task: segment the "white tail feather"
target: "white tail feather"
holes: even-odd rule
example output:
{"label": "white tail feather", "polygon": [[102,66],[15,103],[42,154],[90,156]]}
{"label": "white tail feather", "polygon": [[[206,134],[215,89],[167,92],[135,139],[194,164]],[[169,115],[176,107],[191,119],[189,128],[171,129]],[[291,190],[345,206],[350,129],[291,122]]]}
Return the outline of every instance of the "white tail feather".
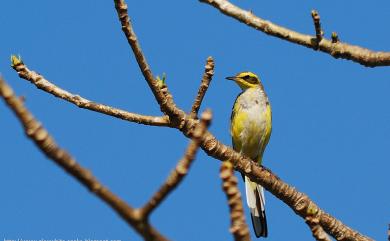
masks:
{"label": "white tail feather", "polygon": [[253,182],[247,177],[245,175],[245,185],[247,201],[247,204],[250,210],[252,222],[256,236],[257,237],[264,236],[262,237],[267,237],[268,233],[267,227],[267,223],[265,213],[265,203],[264,190],[262,186]]}
{"label": "white tail feather", "polygon": [[259,194],[260,194],[260,198],[262,211],[265,211],[265,202],[264,189],[261,185],[257,185],[257,189]]}
{"label": "white tail feather", "polygon": [[247,204],[250,209],[256,209],[256,199],[254,189],[252,183],[248,177],[246,175],[245,178],[245,186],[246,192]]}

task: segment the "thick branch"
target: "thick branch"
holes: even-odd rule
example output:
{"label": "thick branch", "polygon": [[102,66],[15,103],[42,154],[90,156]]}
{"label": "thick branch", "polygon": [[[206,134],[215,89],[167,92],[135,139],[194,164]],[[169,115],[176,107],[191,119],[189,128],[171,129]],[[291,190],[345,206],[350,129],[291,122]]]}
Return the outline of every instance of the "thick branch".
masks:
{"label": "thick branch", "polygon": [[[318,211],[320,219],[320,224],[324,229],[328,233],[339,240],[358,241],[362,240],[367,241],[371,239],[362,235],[345,225],[335,218],[324,212],[304,194],[297,191],[292,187],[281,180],[271,172],[263,168],[258,166],[251,160],[234,151],[230,148],[222,144],[209,132],[206,132],[202,140],[201,147],[207,154],[222,161],[231,161],[236,169],[261,185],[292,208],[296,213],[305,219],[313,213],[308,214],[307,210],[309,207]],[[178,108],[173,101],[171,96],[166,86],[160,87],[153,78],[151,71],[142,52],[135,33],[131,26],[127,12],[127,6],[123,0],[114,0],[122,26],[124,32],[128,41],[132,48],[136,59],[144,76],[156,98],[162,111],[168,115],[173,126],[178,129],[189,138],[193,138],[193,131],[199,123],[199,122],[185,114],[185,112]],[[232,5],[225,0],[224,3]],[[214,0],[217,2],[221,3],[220,0]]]}
{"label": "thick branch", "polygon": [[211,81],[212,77],[214,73],[214,61],[212,57],[210,55],[207,60],[204,74],[202,78],[201,84],[199,88],[198,93],[193,104],[191,112],[190,117],[195,118],[197,118],[198,112],[199,110],[204,97],[207,90]]}
{"label": "thick branch", "polygon": [[225,15],[232,17],[245,24],[269,35],[300,45],[327,53],[336,58],[348,59],[369,67],[386,66],[390,66],[390,52],[377,52],[357,46],[351,45],[346,43],[336,42],[323,38],[318,45],[315,36],[302,34],[275,24],[269,21],[263,19],[252,14],[252,12],[243,10],[227,1],[228,0],[199,0],[213,6],[221,11]]}
{"label": "thick branch", "polygon": [[313,215],[317,215],[319,218],[319,224],[323,227],[325,231],[338,240],[351,241],[367,241],[371,239],[362,235],[356,231],[350,228],[335,218],[321,210],[308,196],[298,191],[293,187],[283,181],[269,170],[263,167],[259,167],[250,159],[241,155],[218,141],[211,133],[206,132],[201,147],[207,154],[217,159],[224,161],[229,161],[233,163],[235,169],[247,176],[253,181],[261,185],[270,192],[289,206],[293,211],[304,219]]}
{"label": "thick branch", "polygon": [[249,229],[246,223],[245,219],[244,210],[243,206],[240,192],[237,185],[238,181],[234,173],[233,165],[229,162],[224,162],[221,166],[220,172],[220,176],[223,182],[223,189],[227,197],[230,210],[231,226],[230,230],[233,234],[235,241],[251,241],[250,236]]}
{"label": "thick branch", "polygon": [[150,213],[177,187],[187,174],[198,149],[202,137],[206,129],[209,125],[211,121],[212,115],[210,110],[206,110],[202,115],[200,124],[194,132],[192,140],[187,148],[184,156],[178,163],[175,169],[171,173],[165,182],[155,194],[151,198],[145,205],[141,210],[144,216],[149,216]]}
{"label": "thick branch", "polygon": [[25,64],[18,58],[12,55],[12,66],[17,72],[21,78],[27,80],[33,84],[38,88],[57,97],[69,102],[81,108],[90,110],[108,115],[125,120],[136,123],[140,124],[158,126],[171,126],[168,116],[159,117],[155,116],[149,116],[132,113],[126,111],[102,104],[97,103],[86,99],[78,95],[73,94],[65,90],[64,90],[47,80],[41,75],[33,71],[29,70]]}
{"label": "thick branch", "polygon": [[167,239],[163,236],[143,219],[138,210],[133,208],[101,184],[93,175],[89,170],[83,167],[67,152],[56,144],[54,140],[44,128],[32,115],[25,107],[20,99],[14,95],[13,91],[0,76],[0,95],[9,107],[15,114],[23,126],[26,134],[46,156],[75,178],[83,185],[113,209],[131,226],[141,235],[147,240],[165,241]]}

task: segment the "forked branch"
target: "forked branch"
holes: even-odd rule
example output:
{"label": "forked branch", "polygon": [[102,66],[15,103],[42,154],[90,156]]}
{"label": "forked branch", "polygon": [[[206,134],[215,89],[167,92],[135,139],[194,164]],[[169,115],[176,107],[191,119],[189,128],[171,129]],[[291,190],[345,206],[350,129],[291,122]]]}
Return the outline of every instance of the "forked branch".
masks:
{"label": "forked branch", "polygon": [[317,43],[318,35],[316,36],[302,34],[278,25],[254,15],[251,11],[246,11],[232,4],[226,0],[200,0],[200,2],[206,3],[214,7],[224,14],[233,18],[251,27],[264,33],[290,42],[327,53],[335,58],[340,58],[354,61],[368,67],[386,66],[390,66],[390,52],[380,52],[374,51],[358,46],[352,45],[338,41],[334,41],[323,38],[320,43]]}
{"label": "forked branch", "polygon": [[[292,187],[278,178],[270,171],[258,166],[251,160],[234,151],[230,148],[222,144],[209,132],[205,132],[201,144],[202,149],[209,155],[221,161],[231,161],[234,165],[235,169],[246,175],[252,180],[261,185],[292,208],[296,213],[304,218],[313,214],[307,212],[308,209],[312,210],[316,210],[320,218],[320,224],[327,233],[340,240],[357,241],[367,241],[371,239],[360,234],[342,223],[338,220],[323,211],[306,195],[297,191]],[[141,48],[131,24],[127,11],[127,6],[123,0],[114,0],[123,31],[133,51],[140,68],[163,112],[168,115],[175,128],[179,129],[186,137],[193,138],[193,130],[199,125],[198,121],[186,115],[184,111],[178,108],[173,101],[172,97],[167,87],[161,88],[156,84],[151,71],[141,50]]]}
{"label": "forked branch", "polygon": [[200,124],[194,132],[193,137],[186,151],[184,156],[178,163],[175,169],[171,173],[165,182],[155,194],[151,198],[145,205],[141,210],[144,216],[148,216],[180,183],[184,178],[187,174],[192,163],[194,159],[203,135],[209,125],[211,121],[212,115],[210,110],[206,110],[202,115]]}
{"label": "forked branch", "polygon": [[131,226],[146,240],[164,241],[168,240],[162,235],[148,223],[147,223],[138,210],[133,208],[101,184],[93,175],[90,171],[79,164],[76,161],[69,153],[57,145],[54,140],[47,131],[33,116],[26,108],[21,100],[15,96],[12,89],[11,89],[0,76],[0,95],[8,106],[15,114],[23,126],[26,134],[46,156],[62,168],[98,197],[112,208]]}
{"label": "forked branch", "polygon": [[185,123],[185,119],[186,115],[184,111],[176,107],[172,97],[166,85],[161,86],[155,78],[143,53],[142,50],[132,26],[131,21],[128,15],[127,9],[127,5],[124,0],[114,0],[116,10],[124,33],[129,44],[133,51],[133,53],[140,69],[154,96],[159,105],[162,112],[170,117],[171,124],[180,129]]}
{"label": "forked branch", "polygon": [[[209,155],[219,160],[231,162],[235,169],[246,175],[252,180],[258,183],[288,205],[300,216],[305,219],[315,216],[318,220],[317,224],[337,240],[360,241],[367,241],[371,239],[360,234],[342,223],[322,210],[306,195],[300,192],[280,179],[270,171],[262,167],[257,166],[252,160],[241,155],[220,142],[209,132],[205,131],[198,144]],[[113,198],[108,190],[100,185],[90,173],[81,167],[64,151],[55,145],[50,144],[51,137],[37,124],[27,124],[33,119],[21,102],[11,97],[9,88],[5,87],[2,92],[6,98],[10,99],[9,106],[20,111],[15,111],[24,125],[28,134],[45,153],[61,166],[114,208],[130,224],[134,223],[136,229],[145,239],[166,240],[146,222],[144,213],[149,213],[170,193],[170,188],[163,188],[161,197],[153,197],[153,204],[143,212],[132,208],[119,199]],[[176,106],[166,85],[162,85],[155,79],[143,53],[127,14],[127,6],[123,0],[114,0],[123,31],[132,49],[141,71],[150,87],[163,113],[168,116],[166,120],[150,121],[152,124],[172,127],[178,129],[186,136],[192,139],[196,139],[196,133],[202,124],[193,116],[188,115]],[[273,24],[256,17],[250,13],[236,7],[225,0],[203,0],[222,10],[227,15],[232,16],[249,25],[267,33],[308,47],[314,48],[312,36],[300,34]],[[334,44],[328,40],[322,39],[318,46],[321,51],[327,52],[327,46],[331,43],[331,54],[336,57],[343,57],[370,66],[390,65],[390,53],[375,53],[358,47],[340,43],[336,40]],[[45,80],[42,76],[30,71],[21,63],[15,64],[15,68],[23,78],[27,79],[37,85],[43,83],[40,88],[59,97],[79,106],[78,98]],[[133,117],[127,119],[108,111],[98,111],[102,106],[97,106],[89,109],[130,121],[137,119]],[[136,219],[131,218],[134,214]],[[45,89],[46,85],[51,87]],[[20,67],[24,66],[25,71]]]}
{"label": "forked branch", "polygon": [[305,194],[298,191],[293,187],[286,183],[266,168],[258,165],[250,159],[241,155],[225,145],[221,143],[210,133],[206,132],[201,147],[207,154],[219,160],[231,162],[236,170],[247,176],[253,181],[261,185],[279,199],[288,205],[297,215],[301,216],[305,221],[307,217],[317,216],[319,220],[319,223],[328,234],[338,240],[349,241],[371,241],[373,240],[350,228],[334,217],[327,213],[318,206]]}

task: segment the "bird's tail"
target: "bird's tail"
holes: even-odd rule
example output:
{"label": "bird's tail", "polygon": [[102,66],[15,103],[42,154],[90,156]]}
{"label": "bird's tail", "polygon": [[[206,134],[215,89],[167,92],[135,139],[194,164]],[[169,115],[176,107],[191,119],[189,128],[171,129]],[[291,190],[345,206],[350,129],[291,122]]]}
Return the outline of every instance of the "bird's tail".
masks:
{"label": "bird's tail", "polygon": [[256,237],[267,237],[268,234],[266,217],[265,210],[265,204],[264,191],[262,186],[256,183],[251,181],[248,177],[245,176],[245,186],[246,190],[247,204],[250,210],[252,222]]}

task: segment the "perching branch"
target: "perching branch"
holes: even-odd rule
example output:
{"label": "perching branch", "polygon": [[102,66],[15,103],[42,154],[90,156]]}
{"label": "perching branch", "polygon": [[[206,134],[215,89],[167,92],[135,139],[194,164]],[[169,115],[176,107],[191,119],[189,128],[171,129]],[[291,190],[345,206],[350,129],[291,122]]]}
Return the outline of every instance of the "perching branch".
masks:
{"label": "perching branch", "polygon": [[207,132],[206,131],[203,143],[201,145],[202,149],[209,155],[219,160],[231,162],[236,170],[248,177],[253,181],[261,185],[272,194],[285,203],[298,215],[305,219],[310,216],[316,215],[320,219],[319,223],[327,233],[338,240],[349,241],[371,241],[372,239],[362,235],[356,231],[347,226],[318,207],[306,194],[299,192],[293,187],[283,181],[269,170],[264,167],[260,167],[250,159],[241,155],[218,141],[211,133]]}
{"label": "perching branch", "polygon": [[214,61],[212,57],[211,56],[207,58],[204,75],[203,75],[200,87],[199,88],[198,93],[193,104],[192,109],[190,115],[191,118],[197,118],[198,112],[206,92],[208,88],[214,74]]}
{"label": "perching branch", "polygon": [[146,240],[167,241],[167,239],[163,236],[148,223],[145,220],[140,214],[139,210],[133,208],[101,184],[93,175],[89,170],[83,167],[67,152],[56,144],[54,140],[47,131],[33,116],[25,107],[22,101],[14,95],[13,91],[0,76],[0,95],[8,106],[15,114],[23,126],[26,134],[46,156],[62,168],[113,209]]}
{"label": "perching branch", "polygon": [[33,84],[38,88],[57,97],[69,102],[81,108],[88,109],[93,111],[98,112],[128,121],[133,122],[140,124],[158,126],[171,126],[168,116],[159,117],[155,116],[149,116],[132,113],[126,111],[102,104],[97,103],[86,99],[78,95],[73,94],[65,90],[64,90],[47,80],[41,75],[33,71],[29,70],[25,64],[21,60],[21,59],[15,56],[12,56],[11,59],[12,64],[11,65],[17,72],[21,78],[27,80]]}
{"label": "perching branch", "polygon": [[234,173],[233,165],[229,162],[223,162],[221,166],[220,172],[220,176],[223,182],[222,186],[228,200],[230,210],[231,226],[230,231],[233,235],[236,241],[250,241],[250,232],[245,220],[245,215],[240,192],[237,185],[238,181]]}
{"label": "perching branch", "polygon": [[184,178],[187,174],[198,149],[202,137],[206,129],[209,125],[211,121],[212,115],[210,110],[206,110],[202,115],[201,119],[200,124],[196,130],[194,131],[193,138],[188,147],[183,158],[179,161],[175,169],[171,173],[165,182],[155,194],[151,198],[145,205],[141,210],[144,216],[148,216],[180,183]]}
{"label": "perching branch", "polygon": [[379,52],[346,43],[336,42],[323,38],[319,44],[317,44],[316,37],[299,33],[266,20],[256,16],[250,11],[245,11],[226,0],[199,0],[202,2],[213,6],[226,15],[236,19],[241,22],[266,34],[300,45],[317,50],[317,49],[336,58],[348,59],[368,67],[386,66],[390,66],[390,52]]}
{"label": "perching branch", "polygon": [[[292,187],[282,181],[268,170],[258,166],[251,160],[241,155],[230,148],[222,144],[209,132],[205,132],[204,136],[202,140],[201,147],[207,154],[221,161],[230,161],[234,164],[235,169],[249,177],[253,181],[261,185],[292,208],[297,214],[305,218],[313,213],[307,214],[308,207],[311,210],[317,210],[320,220],[320,224],[324,229],[328,233],[334,237],[343,237],[339,240],[358,241],[366,241],[371,240],[348,227],[335,218],[324,212],[306,195],[297,191]],[[181,131],[186,137],[193,138],[193,131],[199,123],[199,122],[185,114],[185,112],[178,108],[173,101],[166,85],[162,88],[157,84],[143,54],[139,43],[130,23],[130,19],[127,12],[127,6],[123,0],[114,0],[123,31],[134,53],[136,59],[142,72],[163,112],[169,116],[173,126]]]}

